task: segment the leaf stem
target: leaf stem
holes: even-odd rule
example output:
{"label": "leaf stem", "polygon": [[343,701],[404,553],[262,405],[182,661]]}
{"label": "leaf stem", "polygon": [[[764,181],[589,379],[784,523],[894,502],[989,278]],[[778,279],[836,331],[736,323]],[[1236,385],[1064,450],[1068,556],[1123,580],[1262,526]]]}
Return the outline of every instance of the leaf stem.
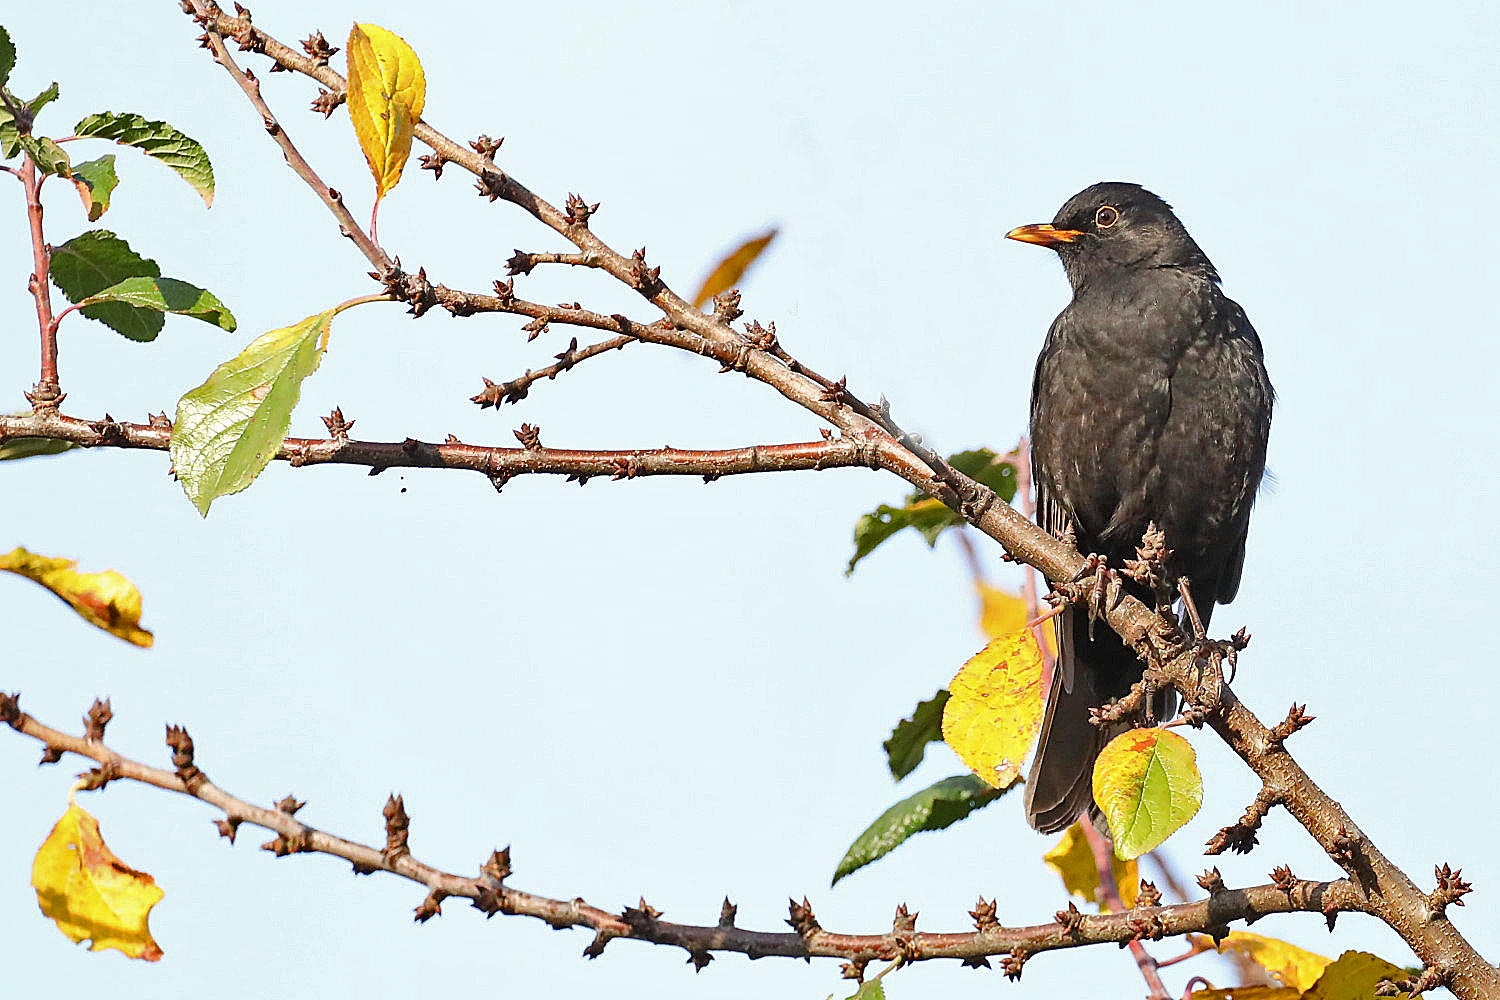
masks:
{"label": "leaf stem", "polygon": [[396,301],[390,293],[373,293],[348,300],[336,306],[331,310],[332,314],[336,315],[346,310],[366,303],[386,301]]}

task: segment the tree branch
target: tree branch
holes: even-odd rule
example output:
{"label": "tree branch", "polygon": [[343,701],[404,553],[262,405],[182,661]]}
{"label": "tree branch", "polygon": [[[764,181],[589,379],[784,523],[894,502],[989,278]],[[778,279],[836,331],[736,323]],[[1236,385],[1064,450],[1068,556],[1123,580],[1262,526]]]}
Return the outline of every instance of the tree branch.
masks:
{"label": "tree branch", "polygon": [[418,883],[429,891],[414,913],[419,922],[441,914],[442,900],[460,896],[485,913],[536,917],[559,929],[582,926],[596,933],[584,954],[596,958],[616,938],[684,948],[700,970],[716,951],[758,956],[842,958],[861,971],[870,960],[913,962],[944,958],[963,960],[967,966],[988,967],[987,958],[1004,955],[1007,974],[1018,979],[1024,961],[1037,953],[1110,942],[1124,945],[1142,938],[1197,933],[1224,936],[1230,922],[1287,912],[1323,912],[1363,909],[1363,897],[1348,880],[1263,885],[1239,890],[1218,889],[1206,900],[1096,915],[1064,910],[1053,923],[1005,928],[994,917],[994,905],[981,900],[974,914],[977,930],[945,933],[916,932],[914,919],[902,905],[892,931],[881,934],[846,934],[822,929],[805,900],[789,907],[793,932],[755,931],[734,926],[734,907],[726,901],[717,925],[692,925],[667,921],[644,901],[617,914],[577,899],[561,900],[526,892],[504,884],[511,873],[509,849],[494,852],[475,876],[461,876],[415,859],[409,848],[410,819],[399,796],[393,796],[385,806],[387,841],[384,849],[352,841],[318,829],[294,817],[303,804],[289,797],[271,808],[250,803],[213,784],[197,763],[192,738],[179,726],[166,728],[175,770],[157,768],[123,756],[102,742],[109,715],[98,701],[88,714],[90,733],[78,737],[52,728],[20,710],[18,694],[0,694],[0,721],[45,745],[44,762],[55,762],[67,751],[90,759],[101,765],[82,776],[91,790],[115,780],[129,780],[199,799],[224,813],[215,823],[221,835],[233,841],[240,826],[247,823],[277,835],[261,847],[275,854],[319,853],[351,862],[357,875],[383,871]]}
{"label": "tree branch", "polygon": [[[665,475],[694,475],[711,481],[727,475],[872,466],[872,458],[861,442],[835,437],[816,441],[713,450],[671,448],[616,450],[557,449],[541,447],[538,430],[526,424],[517,434],[524,446],[518,449],[465,444],[452,437],[442,445],[409,438],[401,442],[358,441],[347,438],[348,423],[338,411],[329,420],[332,439],[286,438],[275,457],[296,466],[328,464],[367,466],[373,475],[391,468],[437,468],[469,470],[487,475],[497,487],[517,475],[540,474],[562,475],[582,483],[599,475],[617,479]],[[166,451],[170,448],[172,427],[166,417],[153,417],[149,424],[118,422],[107,416],[103,421],[88,421],[50,411],[0,416],[0,442],[18,438],[42,438],[70,442],[85,447],[110,447]]]}
{"label": "tree branch", "polygon": [[527,397],[532,384],[541,379],[554,379],[560,374],[571,369],[580,362],[612,350],[617,350],[639,341],[634,335],[621,335],[580,349],[576,338],[572,339],[568,348],[556,355],[556,363],[534,371],[529,369],[522,375],[512,380],[498,384],[484,378],[486,388],[470,400],[482,407],[499,407],[505,403],[515,403]]}

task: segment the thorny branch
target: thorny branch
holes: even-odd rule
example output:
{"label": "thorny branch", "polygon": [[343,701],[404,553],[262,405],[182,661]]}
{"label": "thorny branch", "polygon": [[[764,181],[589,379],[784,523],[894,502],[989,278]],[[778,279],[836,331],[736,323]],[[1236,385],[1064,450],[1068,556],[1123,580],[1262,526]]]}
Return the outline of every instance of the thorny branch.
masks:
{"label": "thorny branch", "polygon": [[1006,974],[1018,979],[1025,960],[1041,952],[1109,942],[1125,945],[1142,937],[1202,933],[1223,937],[1230,922],[1286,912],[1362,909],[1361,894],[1349,880],[1262,885],[1238,890],[1219,888],[1206,899],[1167,906],[1148,906],[1104,915],[1063,910],[1053,923],[1011,928],[998,923],[994,903],[981,899],[973,914],[976,930],[941,933],[915,931],[915,918],[903,904],[889,933],[846,935],[821,928],[807,900],[791,903],[788,922],[792,932],[756,931],[735,926],[735,907],[726,900],[717,924],[697,925],[670,922],[643,900],[616,913],[578,899],[562,900],[530,893],[506,884],[513,871],[509,848],[490,854],[473,877],[446,871],[417,859],[410,846],[410,818],[399,795],[385,803],[386,845],[379,847],[348,840],[304,823],[294,815],[305,805],[289,798],[271,808],[250,803],[215,785],[200,766],[191,736],[181,726],[166,727],[173,770],[157,768],[119,754],[103,741],[108,703],[97,701],[88,714],[89,732],[81,737],[51,728],[20,709],[19,695],[0,693],[0,722],[44,744],[44,762],[55,762],[70,751],[100,764],[81,776],[91,790],[116,780],[130,780],[199,799],[223,813],[214,826],[233,843],[242,824],[262,827],[276,835],[260,847],[279,857],[297,853],[324,854],[351,862],[357,875],[382,871],[416,882],[428,891],[413,913],[419,922],[441,914],[444,899],[460,897],[487,914],[534,916],[559,929],[582,927],[595,933],[584,954],[597,958],[612,939],[636,940],[683,948],[698,970],[709,964],[713,952],[738,952],[753,957],[833,957],[847,961],[846,975],[856,979],[870,960],[912,962],[955,958],[973,967],[989,967],[989,957],[1003,956]]}
{"label": "thorny branch", "polygon": [[[846,379],[829,379],[798,362],[780,345],[774,329],[750,322],[741,334],[728,325],[741,314],[735,295],[722,296],[712,314],[700,312],[671,290],[641,249],[627,257],[591,233],[588,220],[599,208],[574,194],[562,210],[541,198],[495,165],[497,142],[482,139],[467,147],[420,122],[414,135],[434,150],[423,162],[438,177],[450,162],[474,174],[481,196],[513,203],[575,245],[581,257],[634,290],[663,316],[647,326],[590,313],[577,304],[560,308],[568,320],[713,358],[723,371],[739,371],[835,426],[868,465],[894,473],[945,504],[1004,547],[1010,556],[1040,570],[1053,583],[1076,581],[1085,560],[1073,547],[1047,535],[986,488],[958,472],[893,421],[885,400],[869,405],[848,389]],[[1102,572],[1069,588],[1074,598],[1095,603],[1111,627],[1144,656],[1153,683],[1170,683],[1186,696],[1193,718],[1209,724],[1261,779],[1265,802],[1285,806],[1349,877],[1323,887],[1323,901],[1376,915],[1400,934],[1426,966],[1422,983],[1446,985],[1462,998],[1500,995],[1500,973],[1482,959],[1446,918],[1448,892],[1424,893],[1369,840],[1338,804],[1313,782],[1284,748],[1290,727],[1268,730],[1221,682],[1215,665],[1205,686],[1201,645],[1184,639],[1176,623],[1126,594],[1106,601],[1110,575]],[[315,34],[299,54],[255,27],[243,7],[232,17],[208,0],[186,0],[184,6],[206,30],[205,42],[257,107],[290,161],[290,144],[265,107],[252,80],[233,66],[221,39],[234,38],[241,50],[263,53],[279,67],[311,76],[326,88],[313,106],[327,115],[342,102],[346,82],[328,66],[329,47]],[[377,245],[354,239],[387,289],[419,316],[436,303],[458,316],[484,310],[531,314],[538,334],[553,316],[527,313],[504,282],[492,297],[452,291],[391,264]],[[59,417],[50,426],[40,408],[19,424],[0,424],[0,436],[52,436],[99,445],[160,448],[160,442],[142,443],[147,428]],[[857,954],[891,938],[846,938],[821,932],[808,911],[798,920],[800,944],[780,943],[785,934],[745,943],[745,948],[781,947],[765,954]],[[549,913],[566,923],[590,923],[602,935],[615,936],[621,920],[635,935],[677,944],[654,913],[644,906],[620,917]],[[1121,940],[1126,914],[1071,919],[1065,943],[1077,943],[1080,920],[1089,940]],[[1028,953],[1062,944],[1047,931],[1028,941],[1015,938],[1005,971],[1017,974]],[[959,956],[948,936],[911,934],[909,946],[925,957]],[[352,236],[359,231],[314,173],[299,171]],[[1153,932],[1182,933],[1186,910],[1168,907],[1175,919],[1150,924]],[[1290,909],[1298,882],[1287,874],[1276,891]],[[433,892],[451,894],[440,872]],[[1244,900],[1259,899],[1263,889],[1242,891]],[[345,445],[333,442],[327,462]],[[306,462],[324,453],[310,448]]]}

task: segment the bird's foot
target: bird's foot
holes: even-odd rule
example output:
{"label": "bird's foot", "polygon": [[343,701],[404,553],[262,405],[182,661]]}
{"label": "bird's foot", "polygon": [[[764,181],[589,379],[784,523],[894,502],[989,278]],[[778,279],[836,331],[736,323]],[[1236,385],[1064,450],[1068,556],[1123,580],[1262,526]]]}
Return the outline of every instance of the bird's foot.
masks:
{"label": "bird's foot", "polygon": [[1192,638],[1195,643],[1200,643],[1206,639],[1206,631],[1192,595],[1189,579],[1184,576],[1177,579],[1177,590],[1183,602],[1183,607],[1192,629]]}
{"label": "bird's foot", "polygon": [[1124,582],[1119,572],[1109,567],[1105,557],[1096,553],[1092,553],[1085,557],[1084,565],[1071,581],[1075,588],[1075,593],[1079,592],[1077,585],[1088,579],[1092,585],[1081,592],[1085,600],[1089,617],[1089,636],[1093,639],[1093,626],[1096,621],[1104,618],[1119,605],[1125,595]]}
{"label": "bird's foot", "polygon": [[[1027,625],[1034,627],[1054,617],[1070,605],[1084,604],[1088,610],[1091,628],[1094,620],[1103,617],[1117,606],[1124,597],[1123,581],[1118,573],[1108,567],[1105,557],[1096,553],[1087,555],[1081,569],[1068,581],[1054,583],[1044,598],[1052,607]],[[1109,589],[1110,582],[1116,585],[1111,602]]]}
{"label": "bird's foot", "polygon": [[[1189,641],[1198,670],[1198,696],[1190,700],[1196,710],[1216,711],[1222,704],[1221,694],[1225,686],[1234,680],[1237,672],[1237,656],[1248,644],[1250,636],[1243,627],[1227,640],[1215,640],[1208,637],[1195,605],[1187,577],[1178,580],[1178,588],[1183,600],[1183,608],[1192,632]],[[1226,681],[1224,667],[1228,665],[1228,680]]]}

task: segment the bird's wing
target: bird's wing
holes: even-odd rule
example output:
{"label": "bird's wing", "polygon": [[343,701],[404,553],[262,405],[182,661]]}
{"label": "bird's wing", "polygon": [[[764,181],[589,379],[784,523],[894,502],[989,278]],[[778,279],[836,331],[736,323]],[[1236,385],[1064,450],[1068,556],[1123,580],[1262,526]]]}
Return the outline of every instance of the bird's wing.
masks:
{"label": "bird's wing", "polygon": [[1241,306],[1233,300],[1222,296],[1223,307],[1226,311],[1231,342],[1238,345],[1244,362],[1255,376],[1246,382],[1250,397],[1243,402],[1253,416],[1240,427],[1241,439],[1236,443],[1246,472],[1237,511],[1237,535],[1219,573],[1214,599],[1219,603],[1227,604],[1235,598],[1240,583],[1245,557],[1250,512],[1264,477],[1264,466],[1275,394],[1261,360],[1263,351],[1259,337]]}
{"label": "bird's wing", "polygon": [[[1057,648],[1056,664],[1063,690],[1071,693],[1075,685],[1075,659],[1073,647],[1071,622],[1072,612],[1067,609],[1053,619]],[[1061,502],[1050,497],[1039,481],[1036,486],[1038,515],[1041,528],[1055,536],[1063,534],[1072,522],[1071,517]]]}
{"label": "bird's wing", "polygon": [[1247,531],[1241,533],[1223,568],[1216,588],[1215,599],[1219,604],[1226,604],[1232,601],[1236,595],[1240,583],[1245,556]]}

